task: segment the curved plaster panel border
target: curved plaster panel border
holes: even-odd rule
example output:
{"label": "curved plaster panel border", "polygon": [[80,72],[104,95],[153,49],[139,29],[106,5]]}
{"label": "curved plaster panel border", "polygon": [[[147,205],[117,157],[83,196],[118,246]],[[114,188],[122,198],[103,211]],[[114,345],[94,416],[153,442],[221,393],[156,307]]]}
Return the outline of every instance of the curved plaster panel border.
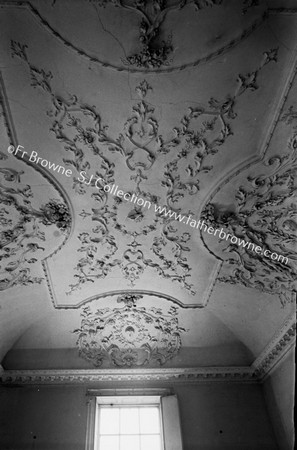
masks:
{"label": "curved plaster panel border", "polygon": [[[218,181],[201,206],[200,210],[198,213],[199,216],[206,206],[211,203],[211,202],[218,193],[220,191],[236,177],[243,172],[264,160],[266,154],[277,125],[281,117],[287,98],[292,87],[297,74],[297,56],[296,58],[297,49],[296,47],[292,59],[291,66],[288,77],[281,94],[278,103],[275,108],[275,112],[265,138],[259,152],[259,156],[254,156],[243,162],[242,162],[234,168],[222,178]],[[200,231],[200,235],[203,245],[208,252],[217,259],[217,275],[219,276],[221,268],[222,268],[224,261],[209,248],[205,241],[202,231]],[[212,288],[213,289],[216,283],[216,279]]]}
{"label": "curved plaster panel border", "polygon": [[[188,308],[192,309],[205,307],[208,303],[220,272],[224,261],[208,247],[204,239],[202,232],[200,231],[201,241],[206,249],[217,261],[210,277],[210,281],[208,287],[201,300],[195,304],[185,304],[175,297],[158,292],[147,290],[132,290],[128,289],[112,291],[107,291],[99,295],[94,295],[84,299],[76,305],[58,304],[56,297],[53,283],[50,276],[50,272],[47,261],[54,253],[43,260],[42,264],[47,282],[48,290],[55,309],[78,309],[83,305],[95,300],[128,293],[147,295],[153,297],[162,298],[175,304],[183,308]],[[285,102],[287,98],[296,76],[297,68],[295,65],[295,54],[292,60],[289,75],[286,83],[276,106],[272,121],[263,142],[260,152],[260,156],[254,156],[247,160],[241,163],[221,179],[212,190],[202,205],[198,215],[223,187],[242,172],[262,161],[265,156],[276,127],[281,116]]]}
{"label": "curved plaster panel border", "polygon": [[120,66],[103,61],[96,57],[89,54],[81,48],[78,47],[65,38],[56,30],[52,27],[49,23],[29,1],[17,1],[1,0],[0,5],[7,7],[15,7],[28,9],[35,19],[51,34],[68,49],[87,60],[88,62],[97,64],[102,67],[111,69],[119,72],[138,73],[159,73],[157,74],[175,72],[194,67],[204,64],[214,59],[235,47],[241,42],[248,37],[258,28],[264,23],[269,16],[271,11],[273,14],[286,12],[287,13],[297,13],[297,10],[292,9],[290,10],[283,9],[279,10],[275,9],[265,11],[260,18],[257,18],[252,25],[247,28],[238,36],[234,38],[229,42],[215,51],[210,53],[204,57],[196,59],[197,60],[175,67],[168,67],[161,69],[144,69],[140,68]]}
{"label": "curved plaster panel border", "polygon": [[218,269],[213,273],[211,282],[208,289],[200,303],[185,304],[173,296],[167,295],[157,291],[134,289],[136,290],[122,290],[108,291],[103,293],[99,295],[95,295],[87,298],[83,300],[75,306],[71,305],[58,305],[55,300],[55,296],[53,292],[51,287],[52,285],[48,269],[46,263],[46,259],[42,261],[44,270],[48,284],[48,286],[55,309],[78,309],[85,305],[94,301],[103,299],[108,297],[112,297],[124,295],[129,295],[138,296],[136,295],[148,296],[151,298],[159,298],[169,302],[173,303],[179,307],[185,309],[199,309],[204,308],[207,304],[214,286],[215,280],[218,274]]}
{"label": "curved plaster panel border", "polygon": [[[70,213],[71,219],[71,224],[65,233],[65,237],[62,243],[50,254],[43,260],[41,261],[43,266],[44,261],[60,251],[59,250],[66,244],[66,242],[70,239],[74,229],[74,212],[72,204],[70,198],[63,187],[51,173],[47,171],[42,167],[31,162],[26,158],[22,158],[18,154],[13,156],[18,160],[23,162],[41,174],[53,187],[57,192],[60,197],[66,204]],[[0,70],[0,104],[3,110],[3,114],[4,124],[10,145],[14,146],[16,148],[18,145],[18,140],[17,135],[7,97],[3,77]]]}
{"label": "curved plaster panel border", "polygon": [[263,160],[265,156],[275,130],[280,118],[283,111],[284,105],[286,101],[291,88],[292,88],[295,78],[297,74],[297,47],[295,48],[295,54],[292,58],[291,67],[289,71],[289,75],[287,81],[281,94],[278,103],[275,108],[274,116],[268,129],[262,145],[260,149],[260,156],[254,156],[243,162],[234,168],[222,178],[218,181],[201,206],[200,213],[207,204],[211,202],[217,193],[227,184],[234,178],[244,171],[257,164]]}

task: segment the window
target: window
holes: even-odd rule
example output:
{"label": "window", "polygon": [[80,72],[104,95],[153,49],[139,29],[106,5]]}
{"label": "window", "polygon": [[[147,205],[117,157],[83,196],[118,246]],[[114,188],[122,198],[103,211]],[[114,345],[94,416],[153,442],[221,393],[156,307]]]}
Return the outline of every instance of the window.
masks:
{"label": "window", "polygon": [[[97,398],[98,408],[96,416],[95,450],[163,450],[161,417],[160,412],[160,399],[152,397],[126,397],[108,398]],[[106,400],[110,404],[104,404]]]}
{"label": "window", "polygon": [[[177,399],[175,395],[135,395],[135,389],[132,394],[122,395],[123,389],[120,395],[105,395],[104,390],[96,391],[92,390],[88,392],[89,398],[86,450],[182,450],[182,446]],[[101,395],[97,395],[99,391]]]}

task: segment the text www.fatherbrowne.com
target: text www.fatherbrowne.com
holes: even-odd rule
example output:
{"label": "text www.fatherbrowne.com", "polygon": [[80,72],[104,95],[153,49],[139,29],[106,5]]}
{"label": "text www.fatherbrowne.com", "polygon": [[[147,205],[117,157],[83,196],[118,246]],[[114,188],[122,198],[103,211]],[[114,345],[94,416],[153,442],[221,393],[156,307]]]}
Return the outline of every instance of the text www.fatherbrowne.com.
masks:
{"label": "text www.fatherbrowne.com", "polygon": [[[228,241],[241,247],[248,250],[252,249],[257,254],[288,265],[288,258],[284,256],[247,241],[224,231],[223,228],[214,228],[208,225],[203,221],[193,219],[191,215],[187,216],[182,215],[165,207],[154,204],[155,213],[180,222],[213,235],[218,235],[219,239]],[[152,204],[149,200],[145,200],[133,193],[133,194],[118,189],[118,186],[108,184],[105,180],[100,177],[95,177],[93,175],[89,178],[85,171],[81,171],[78,180],[81,184],[92,185],[98,189],[102,189],[107,193],[111,194],[132,203],[145,208],[150,209]],[[7,148],[8,153],[13,154],[18,157],[27,159],[31,162],[55,172],[64,175],[68,178],[72,176],[72,170],[51,162],[39,156],[36,151],[32,151],[29,157],[23,146],[19,145],[15,148],[12,144]]]}
{"label": "text www.fatherbrowne.com", "polygon": [[167,217],[173,218],[178,221],[187,224],[190,222],[190,226],[197,228],[215,236],[218,234],[219,239],[228,241],[229,238],[232,244],[236,244],[240,247],[250,250],[250,248],[257,254],[267,257],[273,260],[277,260],[286,264],[288,263],[288,258],[264,248],[256,245],[254,243],[241,239],[236,236],[226,232],[221,228],[214,228],[205,224],[204,220],[195,221],[191,215],[187,216],[184,216],[173,211],[165,209],[167,207],[162,207],[155,205],[155,211]]}
{"label": "text www.fatherbrowne.com", "polygon": [[[159,206],[154,204],[155,213],[183,223],[199,230],[218,237],[219,239],[229,241],[247,250],[251,250],[260,255],[282,263],[288,264],[288,258],[284,256],[264,248],[253,243],[240,238],[232,234],[225,232],[223,228],[213,228],[212,226],[208,226],[203,220],[196,221],[191,215],[187,216],[181,214],[166,208],[165,206]],[[142,207],[149,209],[152,207],[152,203],[148,200],[146,200],[134,194],[131,194],[118,189],[119,186],[107,184],[100,176],[93,180],[93,174],[88,180],[86,176],[86,172],[82,171],[78,180],[83,183],[88,185],[92,184],[98,189],[103,189],[105,192],[118,197]]]}

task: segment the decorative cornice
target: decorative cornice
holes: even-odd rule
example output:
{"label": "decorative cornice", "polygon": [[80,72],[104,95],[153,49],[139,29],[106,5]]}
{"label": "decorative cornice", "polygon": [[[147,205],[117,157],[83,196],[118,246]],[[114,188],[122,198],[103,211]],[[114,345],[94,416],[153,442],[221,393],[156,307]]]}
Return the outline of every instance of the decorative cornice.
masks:
{"label": "decorative cornice", "polygon": [[[248,37],[259,27],[262,25],[269,16],[270,10],[266,10],[261,17],[257,18],[252,25],[251,25],[239,35],[228,42],[227,44],[203,57],[199,58],[194,61],[178,66],[148,69],[148,68],[125,66],[126,65],[120,66],[102,61],[98,57],[91,55],[82,49],[76,46],[71,42],[65,38],[56,30],[52,27],[46,19],[42,17],[38,10],[28,1],[18,1],[0,0],[0,5],[8,7],[16,7],[27,8],[43,27],[66,47],[68,48],[79,56],[85,59],[90,63],[98,64],[100,67],[107,68],[120,72],[139,73],[170,73],[187,69],[204,64],[212,60],[225,53],[236,46],[242,41]],[[275,14],[274,9],[273,12]]]}
{"label": "decorative cornice", "polygon": [[296,325],[294,312],[287,319],[280,330],[276,333],[271,342],[264,350],[261,354],[250,366],[230,367],[175,368],[141,369],[103,369],[59,370],[4,370],[0,375],[0,384],[7,385],[19,385],[58,384],[77,384],[113,382],[146,382],[155,381],[159,382],[182,383],[220,382],[253,383],[262,383],[274,368],[278,367],[286,353],[291,349],[295,342],[295,333]]}
{"label": "decorative cornice", "polygon": [[21,384],[78,384],[108,382],[135,382],[139,381],[178,382],[191,382],[220,381],[243,382],[257,382],[257,378],[253,374],[252,370],[248,367],[215,367],[211,368],[196,368],[150,369],[129,369],[125,370],[121,369],[110,370],[104,369],[99,370],[95,369],[91,370],[7,370],[0,378],[1,384],[12,384],[16,385]]}
{"label": "decorative cornice", "polygon": [[276,368],[287,353],[291,349],[295,342],[296,332],[296,315],[295,310],[286,320],[280,330],[277,331],[272,339],[252,365],[255,369],[254,372],[259,379],[263,380]]}

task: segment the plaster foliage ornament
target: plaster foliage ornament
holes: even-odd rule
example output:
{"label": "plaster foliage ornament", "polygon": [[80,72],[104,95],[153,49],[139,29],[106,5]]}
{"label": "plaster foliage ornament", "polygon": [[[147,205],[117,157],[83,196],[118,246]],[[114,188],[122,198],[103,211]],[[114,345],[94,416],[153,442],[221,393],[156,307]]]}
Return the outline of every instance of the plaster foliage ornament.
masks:
{"label": "plaster foliage ornament", "polygon": [[90,306],[83,308],[81,314],[81,327],[73,331],[77,336],[76,344],[79,350],[79,355],[97,367],[104,365],[113,365],[119,367],[134,367],[157,363],[161,366],[177,355],[181,347],[181,333],[187,331],[179,326],[177,308],[172,306],[166,314],[159,308],[147,308],[138,306],[137,302],[143,296],[130,294],[118,297],[118,303],[124,303],[124,307],[98,309],[93,312]]}
{"label": "plaster foliage ornament", "polygon": [[[192,195],[199,191],[200,176],[211,171],[213,167],[209,161],[234,133],[230,122],[237,117],[236,106],[238,98],[249,90],[254,91],[259,88],[257,80],[259,74],[268,63],[277,62],[278,49],[271,49],[264,53],[261,63],[254,71],[237,75],[237,85],[232,94],[228,94],[222,99],[210,98],[207,106],[190,107],[180,121],[180,125],[173,128],[172,137],[165,139],[159,133],[159,122],[155,116],[155,108],[145,99],[152,89],[145,79],[134,89],[141,100],[133,106],[132,113],[127,119],[122,132],[116,136],[111,136],[108,131],[108,125],[103,123],[101,115],[94,106],[79,101],[77,95],[73,95],[67,100],[54,92],[51,85],[52,74],[31,64],[27,55],[27,46],[14,41],[11,42],[12,55],[20,58],[28,65],[33,87],[38,87],[50,95],[52,103],[52,110],[47,112],[48,116],[54,118],[51,129],[70,157],[63,158],[64,164],[73,166],[79,172],[89,170],[91,166],[90,154],[96,156],[98,169],[95,173],[96,177],[101,177],[108,183],[114,182],[115,165],[101,148],[107,148],[111,154],[119,154],[124,158],[128,169],[132,171],[138,171],[138,181],[146,178],[142,171],[149,171],[157,161],[162,162],[166,159],[166,155],[170,153],[169,163],[165,161],[163,186],[167,188],[167,205],[177,209],[176,201],[187,194]],[[85,194],[86,190],[84,183],[74,179],[75,190],[80,194]]]}
{"label": "plaster foliage ornament", "polygon": [[[26,45],[11,41],[12,54],[25,62],[29,70],[33,87],[40,89],[50,98],[53,107],[47,113],[51,123],[51,130],[64,149],[63,164],[73,167],[84,176],[73,177],[73,188],[78,195],[85,196],[91,205],[78,213],[83,222],[77,238],[77,259],[74,264],[74,280],[69,281],[67,293],[68,297],[76,291],[108,276],[124,278],[129,286],[140,288],[139,282],[145,283],[146,277],[158,275],[159,281],[169,280],[192,296],[197,294],[197,283],[193,274],[191,261],[195,260],[195,246],[191,241],[191,235],[182,223],[175,220],[174,214],[196,214],[187,206],[194,200],[198,201],[200,186],[206,174],[212,171],[216,153],[224,148],[230,137],[236,131],[230,126],[237,115],[236,107],[238,99],[248,91],[258,90],[258,75],[268,64],[277,60],[277,49],[272,49],[264,53],[261,61],[254,71],[238,75],[233,92],[220,99],[210,98],[208,104],[190,108],[182,117],[179,125],[174,128],[166,140],[159,132],[160,125],[154,108],[148,100],[153,88],[145,79],[136,86],[135,91],[139,98],[133,105],[131,114],[127,117],[118,134],[111,134],[96,106],[87,104],[74,95],[67,99],[56,93],[52,86],[52,73],[32,65],[28,57]],[[103,179],[106,184],[113,185],[121,174],[129,187],[126,191],[130,196],[140,197],[151,205],[148,209],[134,202],[128,202],[97,188],[97,179]],[[163,205],[173,213],[166,216],[154,208],[154,205]]]}
{"label": "plaster foliage ornament", "polygon": [[[71,225],[71,216],[67,204],[57,187],[27,164],[27,158],[20,158],[14,156],[15,149],[14,145],[8,145],[6,153],[0,151],[0,291],[19,285],[25,286],[35,283],[41,283],[40,270],[40,259],[52,251],[53,240],[52,235],[54,231],[54,242],[56,250],[58,241],[66,239]],[[12,125],[9,117],[4,84],[0,82],[0,107],[1,113],[0,127],[5,131],[1,136],[6,144],[13,141]]]}
{"label": "plaster foliage ornament", "polygon": [[[233,94],[227,94],[224,100],[219,100],[212,98],[208,101],[208,106],[191,107],[181,120],[181,126],[174,128],[176,135],[175,140],[170,143],[171,146],[178,144],[179,152],[170,161],[165,167],[165,180],[162,185],[168,188],[167,197],[167,205],[175,209],[177,202],[185,196],[185,192],[190,195],[194,195],[199,191],[200,179],[202,174],[211,172],[213,166],[208,164],[209,158],[213,157],[226,142],[230,136],[234,134],[231,125],[231,121],[237,117],[236,106],[238,98],[249,90],[254,91],[258,89],[257,79],[260,72],[265,66],[271,62],[277,62],[277,57],[278,49],[271,49],[263,54],[262,60],[258,67],[252,72],[244,74],[239,74],[237,78],[237,85]],[[182,172],[187,174],[186,182],[181,179]],[[168,146],[166,146],[161,152],[168,151]]]}
{"label": "plaster foliage ornament", "polygon": [[[87,231],[79,234],[80,247],[78,251],[81,255],[74,269],[75,283],[70,284],[69,295],[87,283],[93,283],[99,279],[103,279],[116,268],[120,268],[122,275],[127,281],[131,287],[135,286],[136,282],[148,268],[152,270],[164,279],[169,279],[178,283],[192,295],[196,293],[193,284],[188,282],[192,270],[185,255],[191,249],[186,245],[190,238],[190,234],[186,232],[179,235],[171,224],[159,215],[152,222],[142,226],[141,231],[131,231],[125,223],[120,223],[118,218],[119,214],[116,201],[111,211],[106,206],[104,215],[99,211],[94,210],[91,219],[98,224],[92,228],[92,233]],[[152,234],[150,250],[144,249],[142,237]],[[131,221],[138,220],[139,215],[133,216],[130,211],[127,217]],[[126,244],[123,250],[118,242],[122,242],[124,236]],[[159,227],[161,227],[161,234],[157,233]]]}
{"label": "plaster foliage ornament", "polygon": [[6,166],[7,167],[0,167],[0,222],[1,226],[0,237],[0,291],[18,285],[26,285],[34,283],[40,283],[43,279],[32,275],[32,274],[45,250],[46,232],[46,228],[54,225],[58,229],[63,232],[67,232],[70,226],[71,220],[68,208],[61,200],[55,199],[49,199],[42,204],[35,200],[34,192],[30,185],[22,182],[24,171],[19,171]]}
{"label": "plaster foliage ornament", "polygon": [[[296,301],[297,281],[297,271],[296,262],[297,258],[296,245],[297,215],[296,201],[297,183],[297,162],[296,158],[297,144],[297,129],[289,142],[290,153],[283,156],[276,155],[264,161],[258,175],[247,176],[246,183],[237,190],[234,210],[220,210],[219,205],[209,204],[204,209],[203,218],[217,228],[223,227],[225,231],[257,246],[269,251],[269,255],[282,255],[277,260],[258,254],[251,248],[231,244],[223,250],[233,256],[226,258],[230,271],[225,264],[224,267],[228,274],[220,276],[219,280],[226,283],[241,284],[250,288],[254,288],[266,293],[279,296],[282,305]],[[263,165],[270,169],[268,175],[263,175]],[[292,115],[286,117],[289,123]]]}
{"label": "plaster foliage ornament", "polygon": [[[164,33],[163,26],[168,13],[172,11],[178,11],[187,5],[194,4],[196,12],[206,8],[221,4],[223,0],[182,0],[178,1],[158,0],[150,0],[146,1],[142,0],[87,0],[88,2],[100,7],[114,6],[136,14],[141,18],[139,25],[139,42],[141,46],[141,50],[129,56],[123,61],[126,65],[140,68],[157,69],[163,66],[169,66],[172,60],[171,56],[174,50],[172,42],[172,34],[170,34],[164,39]],[[57,2],[54,0],[53,5]]]}

